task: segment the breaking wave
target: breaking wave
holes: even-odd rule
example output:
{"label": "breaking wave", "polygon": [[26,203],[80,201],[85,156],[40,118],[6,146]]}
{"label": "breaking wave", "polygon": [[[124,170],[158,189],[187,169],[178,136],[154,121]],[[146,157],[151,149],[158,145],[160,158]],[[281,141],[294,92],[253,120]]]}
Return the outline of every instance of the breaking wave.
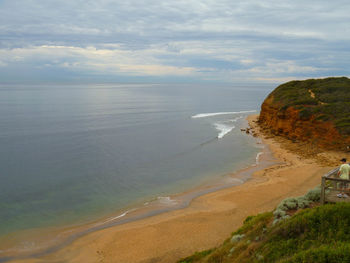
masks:
{"label": "breaking wave", "polygon": [[260,157],[263,153],[264,152],[259,152],[256,156],[256,165],[258,165],[260,161]]}
{"label": "breaking wave", "polygon": [[162,197],[164,196],[161,196],[157,197],[157,198],[160,204],[167,205],[176,205],[178,202],[176,200],[172,199],[168,196]]}
{"label": "breaking wave", "polygon": [[244,117],[240,116],[238,117],[230,120],[214,123],[215,128],[219,131],[219,133],[217,137],[219,139],[223,138],[225,135],[232,131],[235,127],[236,126],[232,123],[238,122],[236,121]]}
{"label": "breaking wave", "polygon": [[133,209],[127,210],[127,211],[117,216],[113,217],[110,218],[103,222],[101,223],[103,224],[107,223],[111,221],[113,221],[117,219],[121,218],[125,216],[129,213],[134,211],[138,209],[135,208]]}
{"label": "breaking wave", "polygon": [[[230,133],[235,127],[234,123],[238,121],[236,120],[243,118],[243,116],[240,116],[235,118],[227,120],[217,121],[216,122],[212,124],[219,132],[217,136],[218,140],[219,139],[223,138],[226,134]],[[232,115],[250,113],[256,112],[256,110],[248,110],[246,111],[226,112],[205,113],[202,113],[191,116],[191,118],[195,119],[196,118],[203,118],[219,116],[224,115]]]}
{"label": "breaking wave", "polygon": [[255,110],[247,110],[249,111],[245,111],[229,112],[223,112],[209,113],[205,113],[197,114],[190,117],[192,118],[201,118],[217,116],[222,115],[240,114],[245,113],[252,113],[257,111]]}
{"label": "breaking wave", "polygon": [[227,133],[231,132],[235,127],[235,126],[231,125],[233,126],[228,126],[224,124],[216,123],[215,125],[216,129],[220,131],[217,137],[220,139],[224,137]]}

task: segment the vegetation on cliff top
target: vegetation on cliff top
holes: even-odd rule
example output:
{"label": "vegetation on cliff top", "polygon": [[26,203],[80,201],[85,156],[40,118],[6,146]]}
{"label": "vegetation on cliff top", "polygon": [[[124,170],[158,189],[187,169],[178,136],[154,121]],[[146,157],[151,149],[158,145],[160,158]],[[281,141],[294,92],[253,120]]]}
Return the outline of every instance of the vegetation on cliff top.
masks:
{"label": "vegetation on cliff top", "polygon": [[300,110],[300,118],[306,120],[310,119],[312,116],[315,121],[332,121],[339,132],[344,135],[350,135],[350,79],[343,77],[338,78],[312,79],[301,81],[291,81],[281,85],[274,90],[269,96],[280,110],[283,111],[290,107]]}
{"label": "vegetation on cliff top", "polygon": [[191,256],[180,260],[181,263],[204,262],[211,263],[240,262],[244,263],[253,262],[262,262],[271,263],[275,262],[286,263],[300,263],[304,262],[313,263],[335,263],[350,262],[350,203],[338,203],[300,210],[292,216],[274,223],[274,214],[270,212],[248,217],[245,221],[242,227],[232,234],[231,238],[226,240],[220,247],[202,252],[198,252]]}

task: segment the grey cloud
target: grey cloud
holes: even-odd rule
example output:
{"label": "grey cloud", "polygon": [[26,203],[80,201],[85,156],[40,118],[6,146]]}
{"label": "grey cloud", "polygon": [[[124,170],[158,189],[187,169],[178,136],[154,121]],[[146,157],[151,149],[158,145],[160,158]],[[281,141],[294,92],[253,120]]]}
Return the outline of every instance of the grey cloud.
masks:
{"label": "grey cloud", "polygon": [[[0,17],[2,34],[28,38],[29,41],[37,40],[48,41],[64,41],[67,45],[76,34],[87,44],[91,44],[111,41],[121,43],[133,41],[147,40],[147,42],[164,41],[169,38],[191,39],[193,34],[197,35],[229,33],[238,34],[242,32],[256,31],[279,34],[286,32],[310,31],[314,33],[325,34],[325,28],[333,27],[342,28],[348,25],[344,21],[344,7],[332,11],[329,4],[315,5],[313,1],[305,2],[296,1],[293,5],[280,3],[280,1],[264,1],[264,6],[258,1],[147,1],[141,4],[139,1],[31,1],[4,1],[1,5]],[[342,4],[349,9],[349,4]],[[332,16],[333,11],[337,14]]]}
{"label": "grey cloud", "polygon": [[[325,75],[348,74],[349,62],[350,19],[348,15],[350,11],[350,2],[341,0],[333,1],[273,1],[185,0],[172,1],[166,0],[141,1],[137,0],[122,1],[102,0],[63,0],[59,1],[19,0],[0,0],[0,49],[11,51],[15,48],[24,48],[39,47],[43,45],[119,50],[140,57],[131,63],[155,63],[160,66],[177,67],[192,67],[201,73],[204,68],[211,68],[214,79],[216,73],[218,79],[229,79],[233,76],[257,76],[271,73],[271,77],[303,77],[307,74],[314,75]],[[95,57],[92,63],[83,54],[73,55],[68,51],[58,60],[65,62],[98,64]],[[21,65],[29,70],[35,70],[29,66],[35,64],[39,66],[50,64],[60,72],[59,66],[52,62],[49,55],[45,54],[44,58],[32,58],[31,63],[24,61]],[[269,69],[268,60],[284,66],[283,62],[293,62],[293,66],[301,72],[279,72]],[[19,65],[8,58],[0,57],[2,68],[6,65]],[[80,74],[86,73],[86,68],[82,68]],[[316,70],[307,73],[307,68]],[[201,78],[200,74],[192,76]],[[240,61],[253,61],[248,63]]]}

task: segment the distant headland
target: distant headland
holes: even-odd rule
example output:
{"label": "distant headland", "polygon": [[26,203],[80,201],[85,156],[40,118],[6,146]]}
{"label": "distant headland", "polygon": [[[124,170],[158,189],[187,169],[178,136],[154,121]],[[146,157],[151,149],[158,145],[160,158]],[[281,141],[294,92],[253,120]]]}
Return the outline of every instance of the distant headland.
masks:
{"label": "distant headland", "polygon": [[261,111],[259,119],[260,126],[276,135],[282,135],[292,140],[307,141],[322,148],[326,149],[345,150],[349,149],[350,141],[350,79],[345,77],[332,77],[323,79],[310,79],[302,81],[291,81],[278,86],[274,91],[270,93],[261,106]]}

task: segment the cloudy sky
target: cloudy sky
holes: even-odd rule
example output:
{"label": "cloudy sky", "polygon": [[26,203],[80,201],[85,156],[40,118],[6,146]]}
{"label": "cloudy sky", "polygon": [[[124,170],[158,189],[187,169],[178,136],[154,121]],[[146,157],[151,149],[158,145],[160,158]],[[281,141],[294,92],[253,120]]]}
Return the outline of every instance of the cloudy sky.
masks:
{"label": "cloudy sky", "polygon": [[156,82],[218,82],[241,83],[279,83],[287,80],[329,76],[350,76],[350,1],[298,0],[288,1],[254,0],[108,0],[0,0],[0,83],[15,82]]}

